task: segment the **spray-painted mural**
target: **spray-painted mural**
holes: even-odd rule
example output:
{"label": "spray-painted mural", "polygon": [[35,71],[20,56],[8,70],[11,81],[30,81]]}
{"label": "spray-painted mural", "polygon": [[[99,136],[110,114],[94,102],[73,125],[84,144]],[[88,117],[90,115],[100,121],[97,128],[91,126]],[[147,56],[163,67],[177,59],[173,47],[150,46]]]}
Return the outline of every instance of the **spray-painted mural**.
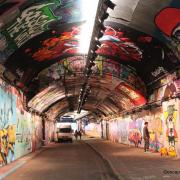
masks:
{"label": "spray-painted mural", "polygon": [[132,145],[136,147],[143,147],[144,143],[143,138],[142,140],[144,123],[145,121],[149,122],[149,127],[148,127],[150,134],[150,151],[154,152],[158,152],[164,146],[163,131],[164,133],[162,117],[163,115],[162,108],[158,108],[158,109],[150,111],[149,110],[141,112],[137,113],[139,114],[134,114],[130,116],[129,115],[125,117],[118,118],[114,120],[109,122],[109,126],[110,140],[115,141],[113,142],[118,142]]}
{"label": "spray-painted mural", "polygon": [[177,55],[178,57],[179,53],[180,46],[179,43],[180,37],[179,32],[180,24],[179,26],[180,13],[180,9],[175,7],[167,7],[165,8],[160,10],[160,12],[158,12],[155,18],[155,23],[157,27],[163,34],[166,38],[170,40],[171,44],[175,49],[176,47],[177,52],[175,51],[174,51]]}
{"label": "spray-painted mural", "polygon": [[132,116],[131,118],[132,118],[129,123],[128,134],[128,141],[129,139],[130,143],[134,143],[135,147],[139,147],[137,146],[141,145],[142,141],[142,132],[143,124],[144,120],[141,118],[137,118]]}
{"label": "spray-painted mural", "polygon": [[177,137],[178,139],[177,134],[176,128],[175,125],[176,127],[177,115],[177,108],[176,110],[175,105],[168,105],[166,111],[164,113],[165,118],[165,122],[167,130],[166,131],[166,135],[168,139],[169,146],[174,146],[175,148],[175,142],[177,142]]}
{"label": "spray-painted mural", "polygon": [[45,121],[45,143],[47,144],[53,141],[54,140],[54,136],[55,124],[53,121]]}
{"label": "spray-painted mural", "polygon": [[163,102],[162,107],[163,107],[163,111],[164,127],[164,132],[165,148],[167,148],[168,153],[170,156],[174,156],[179,155],[180,150],[179,143],[179,130],[178,132],[179,124],[179,111],[178,106],[179,108],[178,102],[179,104],[179,100],[180,99],[177,98],[173,99]]}
{"label": "spray-painted mural", "polygon": [[[153,92],[149,97],[149,101],[150,103],[157,102],[165,101],[169,99],[174,98],[180,93],[180,84],[179,75],[178,71],[177,71],[173,73],[162,79],[161,79],[160,83],[157,83],[154,87]],[[156,88],[159,87],[161,88]]]}
{"label": "spray-painted mural", "polygon": [[28,113],[23,107],[23,102],[24,98],[23,94],[4,82],[0,78],[0,166],[1,166],[5,165],[26,154],[33,151],[39,147],[41,146],[42,136],[42,128],[41,119],[39,116],[32,114]]}
{"label": "spray-painted mural", "polygon": [[118,125],[117,123],[118,127],[118,139],[119,137],[118,142],[120,142],[126,144],[128,143],[128,122],[125,118],[125,121],[122,121],[121,119],[117,121]]}
{"label": "spray-painted mural", "polygon": [[150,151],[154,152],[158,152],[163,146],[164,145],[163,134],[163,122],[162,118],[163,114],[161,106],[160,108],[157,108],[151,111],[151,112],[148,119],[149,119],[149,123],[148,127],[149,125],[150,141],[150,148],[149,146]]}
{"label": "spray-painted mural", "polygon": [[17,111],[17,116],[16,133],[16,147],[15,145],[16,158],[20,158],[19,157],[28,153],[32,151],[32,123],[30,114],[25,112],[26,113],[22,114],[21,113]]}
{"label": "spray-painted mural", "polygon": [[[0,60],[1,62],[7,59],[15,50],[21,46],[30,39],[39,34],[53,28],[56,24],[56,27],[68,22],[71,23],[78,20],[83,19],[81,10],[78,8],[80,1],[67,1],[54,0],[47,2],[42,3],[38,3],[25,9],[24,10],[22,4],[30,4],[30,2],[23,1],[11,2],[6,2],[8,1],[3,2],[2,7],[3,11],[1,11],[1,15],[3,20],[1,23],[1,29],[3,29],[1,32],[1,39],[5,42],[3,51],[1,51],[1,56]],[[8,3],[9,10],[6,8]]]}
{"label": "spray-painted mural", "polygon": [[0,88],[0,165],[4,165],[8,163],[9,163],[15,159],[15,147],[16,133],[15,135],[16,129],[16,99],[14,95],[12,93],[7,85],[2,82],[1,81]]}

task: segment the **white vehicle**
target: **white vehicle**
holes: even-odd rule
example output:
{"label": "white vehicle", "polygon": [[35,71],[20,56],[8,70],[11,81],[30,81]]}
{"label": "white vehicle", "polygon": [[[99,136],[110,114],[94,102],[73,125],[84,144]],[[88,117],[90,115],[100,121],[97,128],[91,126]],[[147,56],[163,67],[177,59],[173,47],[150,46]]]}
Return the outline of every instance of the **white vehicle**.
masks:
{"label": "white vehicle", "polygon": [[71,125],[66,124],[62,124],[61,127],[60,125],[58,129],[57,127],[57,133],[56,131],[57,135],[57,138],[58,142],[64,141],[68,141],[73,142],[73,131],[71,127]]}

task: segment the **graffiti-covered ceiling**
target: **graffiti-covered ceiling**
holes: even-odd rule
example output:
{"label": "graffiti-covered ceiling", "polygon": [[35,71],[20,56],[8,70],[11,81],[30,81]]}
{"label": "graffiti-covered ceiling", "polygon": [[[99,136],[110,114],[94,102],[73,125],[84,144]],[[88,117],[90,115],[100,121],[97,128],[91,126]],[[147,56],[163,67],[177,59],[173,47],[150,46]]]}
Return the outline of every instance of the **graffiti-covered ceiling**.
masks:
{"label": "graffiti-covered ceiling", "polygon": [[[83,0],[0,0],[0,76],[11,84],[24,92],[27,97],[27,106],[41,113],[52,114],[54,119],[60,114],[77,109],[78,96],[83,82],[87,54],[85,54],[80,51],[83,29],[87,19],[89,1]],[[91,92],[86,102],[83,106],[83,109],[105,115],[116,113],[143,105],[146,103],[148,87],[165,75],[174,71],[179,68],[180,46],[179,47],[180,37],[180,4],[179,0],[158,0],[154,1],[134,0],[112,0],[116,7],[112,10],[108,9],[109,17],[104,23],[105,27],[104,35],[99,40],[101,44],[95,53],[99,54],[95,60],[95,65],[92,69],[92,75],[89,81]],[[99,1],[90,1],[94,3]],[[86,4],[86,7],[81,5]]]}

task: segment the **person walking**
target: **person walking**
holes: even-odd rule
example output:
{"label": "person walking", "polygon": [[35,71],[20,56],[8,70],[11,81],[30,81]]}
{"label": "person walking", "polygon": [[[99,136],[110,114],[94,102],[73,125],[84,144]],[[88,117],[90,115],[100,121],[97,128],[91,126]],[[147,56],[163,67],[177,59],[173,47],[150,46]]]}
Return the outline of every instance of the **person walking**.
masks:
{"label": "person walking", "polygon": [[76,130],[74,134],[74,135],[77,141],[78,135],[78,131]]}
{"label": "person walking", "polygon": [[144,145],[144,152],[149,152],[149,141],[150,137],[148,127],[148,122],[145,122],[144,125],[143,131]]}
{"label": "person walking", "polygon": [[81,141],[82,132],[81,134],[81,131],[78,131],[78,135],[79,135]]}

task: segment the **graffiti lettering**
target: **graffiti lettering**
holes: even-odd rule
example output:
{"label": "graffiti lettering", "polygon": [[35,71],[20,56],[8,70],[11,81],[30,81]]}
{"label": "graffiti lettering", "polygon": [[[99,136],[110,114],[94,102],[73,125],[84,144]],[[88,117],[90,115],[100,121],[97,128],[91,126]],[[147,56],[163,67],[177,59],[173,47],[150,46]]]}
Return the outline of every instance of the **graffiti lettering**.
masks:
{"label": "graffiti lettering", "polygon": [[161,73],[166,73],[166,71],[163,67],[159,67],[153,72],[150,73],[155,77],[156,77]]}
{"label": "graffiti lettering", "polygon": [[135,91],[130,90],[124,86],[120,87],[120,89],[124,92],[128,94],[128,97],[129,95],[132,99],[136,99],[140,97],[134,92]]}
{"label": "graffiti lettering", "polygon": [[18,47],[19,47],[31,38],[43,32],[46,25],[55,19],[50,10],[47,8],[48,12],[45,12],[45,10],[43,8],[48,7],[46,6],[50,5],[54,3],[47,3],[49,4],[44,4],[31,7],[22,12],[21,16],[16,19],[16,22],[11,25],[7,30],[10,35],[10,37],[14,38],[15,41]]}

